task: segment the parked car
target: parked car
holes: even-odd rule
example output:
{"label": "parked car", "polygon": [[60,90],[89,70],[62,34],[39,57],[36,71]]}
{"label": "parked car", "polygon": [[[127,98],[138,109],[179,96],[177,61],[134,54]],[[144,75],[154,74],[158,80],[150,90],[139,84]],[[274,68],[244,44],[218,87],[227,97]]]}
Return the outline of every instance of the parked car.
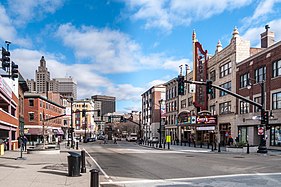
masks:
{"label": "parked car", "polygon": [[89,137],[85,140],[88,142],[92,142],[96,141],[96,138],[92,137],[92,138]]}
{"label": "parked car", "polygon": [[132,141],[137,141],[137,133],[131,133],[129,137],[127,137],[127,141],[131,142]]}

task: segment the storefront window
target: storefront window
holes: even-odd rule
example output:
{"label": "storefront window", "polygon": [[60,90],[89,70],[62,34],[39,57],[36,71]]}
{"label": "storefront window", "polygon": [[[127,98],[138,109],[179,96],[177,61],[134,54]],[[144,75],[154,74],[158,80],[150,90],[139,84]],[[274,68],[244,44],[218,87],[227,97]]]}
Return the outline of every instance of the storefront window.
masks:
{"label": "storefront window", "polygon": [[270,141],[271,139],[271,145],[274,146],[281,146],[281,126],[274,126],[276,127],[272,127],[271,130],[271,136]]}

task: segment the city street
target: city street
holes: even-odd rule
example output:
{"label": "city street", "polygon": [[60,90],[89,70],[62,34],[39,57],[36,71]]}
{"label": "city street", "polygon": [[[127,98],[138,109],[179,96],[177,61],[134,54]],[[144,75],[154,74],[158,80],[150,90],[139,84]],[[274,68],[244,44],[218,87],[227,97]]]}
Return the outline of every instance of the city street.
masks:
{"label": "city street", "polygon": [[167,150],[160,150],[148,147],[140,146],[135,143],[130,143],[122,141],[117,144],[104,144],[99,142],[84,144],[83,145],[87,152],[91,157],[91,159],[101,171],[100,174],[100,182],[101,186],[207,186],[279,186],[281,182],[281,165],[280,167],[281,154],[270,154],[266,155],[254,153],[249,155],[245,154],[240,154],[196,151],[196,149],[192,151],[188,151],[189,147],[182,147],[176,146],[177,149]]}

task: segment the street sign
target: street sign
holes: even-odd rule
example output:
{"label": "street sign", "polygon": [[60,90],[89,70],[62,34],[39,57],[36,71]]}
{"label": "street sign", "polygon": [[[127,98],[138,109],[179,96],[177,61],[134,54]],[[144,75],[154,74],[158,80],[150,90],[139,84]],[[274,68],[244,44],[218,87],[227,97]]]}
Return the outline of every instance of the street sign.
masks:
{"label": "street sign", "polygon": [[258,135],[264,135],[264,128],[263,127],[259,127],[258,130]]}
{"label": "street sign", "polygon": [[194,84],[189,84],[189,93],[195,93],[196,91],[196,85]]}

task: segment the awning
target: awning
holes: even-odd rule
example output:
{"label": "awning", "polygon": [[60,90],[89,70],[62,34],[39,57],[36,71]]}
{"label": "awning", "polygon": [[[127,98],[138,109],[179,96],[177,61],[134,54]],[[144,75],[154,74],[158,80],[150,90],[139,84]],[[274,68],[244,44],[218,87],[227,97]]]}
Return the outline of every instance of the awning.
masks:
{"label": "awning", "polygon": [[61,129],[53,129],[53,133],[57,135],[64,135],[64,131]]}
{"label": "awning", "polygon": [[24,134],[27,135],[42,135],[42,133],[43,129],[41,128],[25,128],[24,130]]}

